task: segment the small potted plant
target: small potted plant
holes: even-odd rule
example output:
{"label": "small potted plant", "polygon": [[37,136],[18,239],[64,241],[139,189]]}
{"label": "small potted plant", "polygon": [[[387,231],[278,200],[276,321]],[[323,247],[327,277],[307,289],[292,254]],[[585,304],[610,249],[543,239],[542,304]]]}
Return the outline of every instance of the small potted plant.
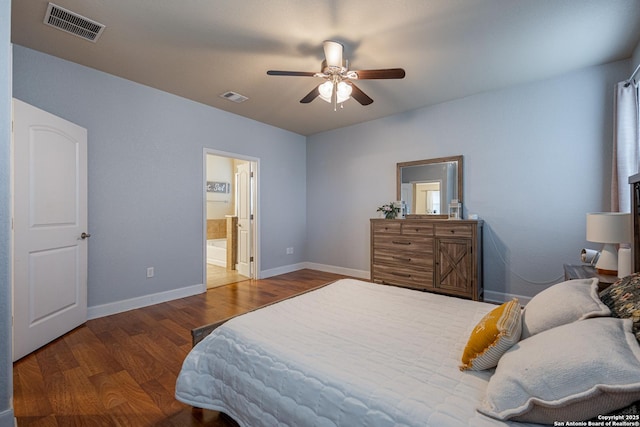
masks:
{"label": "small potted plant", "polygon": [[377,212],[382,212],[386,220],[387,219],[395,219],[400,211],[400,207],[396,206],[394,202],[389,202],[391,203],[385,204],[377,208]]}

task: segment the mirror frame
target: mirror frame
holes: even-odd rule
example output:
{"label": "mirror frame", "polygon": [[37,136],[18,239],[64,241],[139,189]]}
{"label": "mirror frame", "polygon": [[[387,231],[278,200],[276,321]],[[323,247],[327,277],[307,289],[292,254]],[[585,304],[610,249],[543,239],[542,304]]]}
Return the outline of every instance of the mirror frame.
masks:
{"label": "mirror frame", "polygon": [[[454,156],[444,157],[397,163],[397,191],[396,200],[401,200],[401,191],[402,169],[404,167],[408,167],[432,164],[451,162],[456,161],[458,162],[457,173],[457,189],[458,199],[461,204],[463,201],[463,155]],[[407,217],[420,218],[422,217],[427,218],[448,218],[448,214],[425,215],[421,214],[408,214]]]}

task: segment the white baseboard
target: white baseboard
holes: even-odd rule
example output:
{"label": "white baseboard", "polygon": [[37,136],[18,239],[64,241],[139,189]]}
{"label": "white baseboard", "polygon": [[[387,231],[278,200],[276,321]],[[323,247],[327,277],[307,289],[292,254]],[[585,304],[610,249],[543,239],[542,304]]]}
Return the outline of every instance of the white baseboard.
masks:
{"label": "white baseboard", "polygon": [[296,264],[288,265],[275,268],[267,270],[262,270],[259,275],[259,278],[262,279],[267,278],[278,275],[293,272],[301,269],[308,268],[304,265],[307,263],[298,263]]}
{"label": "white baseboard", "polygon": [[267,270],[263,270],[260,275],[260,278],[266,278],[278,275],[292,272],[303,269],[311,269],[326,272],[345,275],[368,280],[370,277],[369,271],[366,271],[315,263],[307,262],[302,262],[295,264],[289,265]]}
{"label": "white baseboard", "polygon": [[198,284],[173,290],[146,295],[130,299],[105,304],[96,306],[88,307],[87,316],[89,320],[148,306],[177,299],[195,295],[206,292],[206,284]]}
{"label": "white baseboard", "polygon": [[516,298],[519,300],[520,305],[525,305],[529,302],[532,297],[520,295],[510,294],[499,292],[491,291],[487,291],[485,288],[484,295],[484,302],[491,302],[502,303],[513,300],[511,299]]}
{"label": "white baseboard", "polygon": [[370,272],[367,270],[359,270],[341,267],[329,265],[306,262],[304,268],[312,269],[326,272],[345,275],[362,279],[369,280],[370,278]]}

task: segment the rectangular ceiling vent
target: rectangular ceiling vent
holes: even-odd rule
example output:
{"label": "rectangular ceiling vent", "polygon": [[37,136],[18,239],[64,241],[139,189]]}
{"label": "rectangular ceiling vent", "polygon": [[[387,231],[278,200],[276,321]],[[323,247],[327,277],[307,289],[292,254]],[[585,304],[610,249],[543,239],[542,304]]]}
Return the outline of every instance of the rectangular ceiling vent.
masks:
{"label": "rectangular ceiling vent", "polygon": [[44,21],[45,24],[95,43],[106,26],[56,5],[49,2]]}
{"label": "rectangular ceiling vent", "polygon": [[245,101],[249,98],[247,97],[242,95],[231,91],[228,91],[218,96],[227,99],[236,103],[240,103]]}

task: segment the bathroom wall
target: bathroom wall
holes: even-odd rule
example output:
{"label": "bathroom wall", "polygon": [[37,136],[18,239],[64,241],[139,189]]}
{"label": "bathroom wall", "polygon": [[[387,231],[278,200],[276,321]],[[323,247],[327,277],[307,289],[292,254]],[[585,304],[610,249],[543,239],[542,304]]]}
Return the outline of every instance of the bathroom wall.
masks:
{"label": "bathroom wall", "polygon": [[235,202],[234,197],[235,192],[234,185],[234,160],[231,158],[207,154],[206,161],[206,172],[207,182],[220,182],[229,184],[227,193],[211,192],[207,191],[206,197],[207,215],[207,219],[221,219],[228,215],[233,215],[235,210],[234,205]]}

